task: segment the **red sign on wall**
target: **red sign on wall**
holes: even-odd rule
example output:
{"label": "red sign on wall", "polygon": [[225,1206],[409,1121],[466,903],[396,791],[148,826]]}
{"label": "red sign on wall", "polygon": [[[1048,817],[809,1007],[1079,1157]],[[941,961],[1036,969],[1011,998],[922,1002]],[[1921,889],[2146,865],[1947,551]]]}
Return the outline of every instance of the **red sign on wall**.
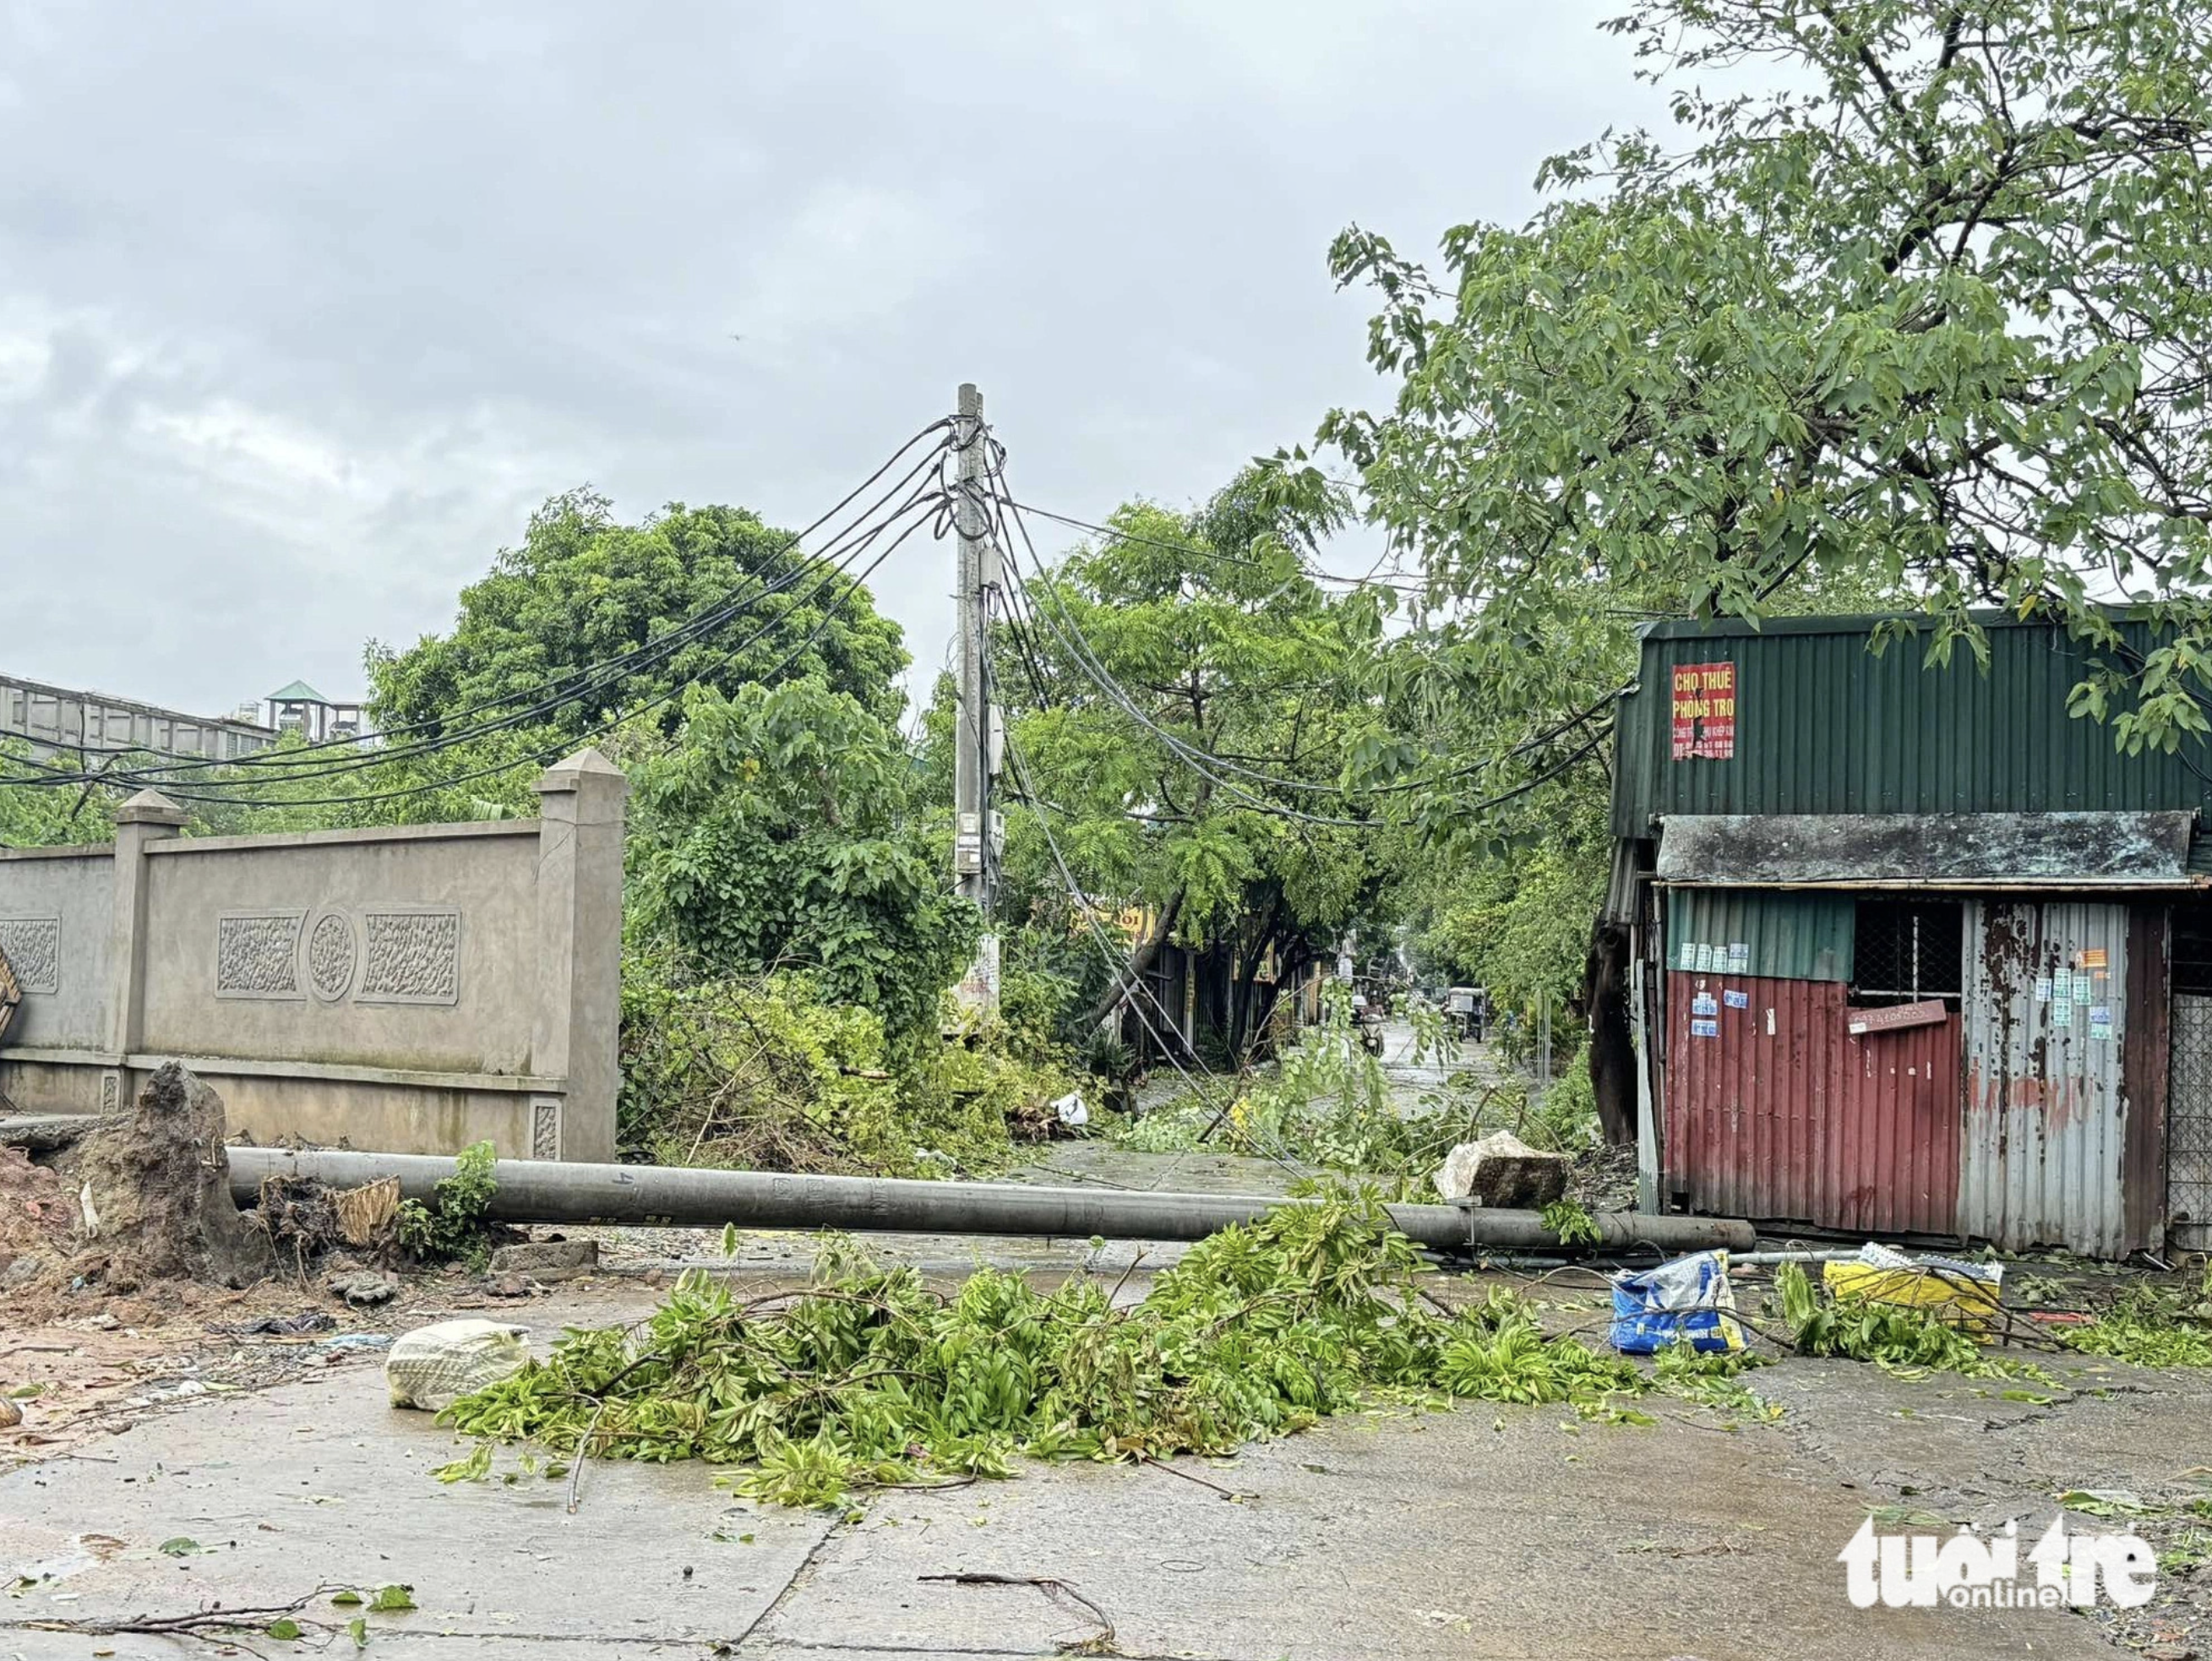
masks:
{"label": "red sign on wall", "polygon": [[1695,757],[1725,760],[1734,758],[1735,742],[1736,694],[1735,666],[1730,662],[1675,666],[1672,676],[1672,757],[1676,760]]}

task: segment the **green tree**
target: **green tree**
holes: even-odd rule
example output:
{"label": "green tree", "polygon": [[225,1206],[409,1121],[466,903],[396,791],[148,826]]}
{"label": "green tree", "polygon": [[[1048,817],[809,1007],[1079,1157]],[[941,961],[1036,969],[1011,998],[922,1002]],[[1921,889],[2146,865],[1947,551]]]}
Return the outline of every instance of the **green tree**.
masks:
{"label": "green tree", "polygon": [[[1234,1054],[1253,1038],[1255,972],[1272,956],[1285,979],[1354,922],[1374,922],[1385,885],[1382,827],[1343,781],[1391,743],[1365,683],[1382,641],[1383,590],[1333,595],[1310,577],[1304,557],[1340,511],[1334,502],[1304,517],[1274,508],[1249,474],[1193,514],[1135,503],[1111,515],[1112,534],[1069,556],[1048,576],[1029,580],[1029,624],[1001,630],[993,662],[1012,727],[1007,912],[1041,916],[1046,940],[1083,944],[1063,877],[1043,836],[1048,826],[1077,885],[1092,901],[1147,907],[1155,922],[1124,974],[1141,973],[1169,937],[1233,956],[1237,993],[1222,1037]],[[1077,1027],[1094,1025],[1118,1001],[1120,985],[1092,972]],[[951,744],[950,688],[941,688],[930,728],[939,752]]]}
{"label": "green tree", "polygon": [[[2057,8],[2030,0],[1647,0],[1613,23],[1670,94],[1687,144],[1675,149],[1640,131],[1610,136],[1544,164],[1553,201],[1525,226],[1461,225],[1444,234],[1443,282],[1366,230],[1347,230],[1332,252],[1340,280],[1372,282],[1383,303],[1370,330],[1370,361],[1400,384],[1390,410],[1333,413],[1322,433],[1358,465],[1374,516],[1423,562],[1440,598],[1462,602],[1467,670],[1531,709],[1555,666],[1529,650],[1583,626],[1594,608],[1749,618],[1803,608],[1841,587],[1911,599],[1932,657],[1981,647],[1972,605],[2048,614],[2106,650],[2076,708],[2112,720],[2118,743],[2171,746],[2208,730],[2198,703],[2212,660],[2206,400],[2212,386],[2212,240],[2205,236],[2212,133],[2212,27],[2199,0]],[[2098,600],[2125,599],[2172,624],[2144,660],[2124,653]],[[1704,77],[1740,87],[1745,65],[1764,68],[1770,90],[1713,92]],[[1320,477],[1294,453],[1281,477],[1310,495]]]}
{"label": "green tree", "polygon": [[[0,848],[25,848],[95,843],[113,839],[112,810],[121,795],[107,788],[58,787],[21,782],[0,782]],[[0,780],[34,780],[40,776],[28,745],[19,739],[0,740]]]}
{"label": "green tree", "polygon": [[865,588],[845,576],[818,575],[790,539],[743,508],[673,505],[635,526],[617,522],[606,498],[581,490],[552,498],[532,519],[522,546],[501,552],[488,576],[463,591],[457,624],[448,636],[427,636],[404,653],[370,648],[371,712],[380,727],[429,722],[432,731],[462,710],[509,699],[495,715],[533,703],[544,686],[636,651],[712,606],[739,595],[755,599],[742,617],[684,644],[665,660],[619,674],[592,694],[532,719],[538,748],[580,739],[610,713],[662,697],[654,719],[671,732],[683,717],[678,693],[692,684],[732,692],[750,682],[809,679],[852,697],[878,718],[896,720],[905,701],[897,680],[908,664],[898,626],[878,614]]}
{"label": "green tree", "polygon": [[944,859],[915,812],[916,776],[911,756],[895,732],[849,694],[806,682],[744,685],[730,695],[702,684],[686,695],[682,728],[667,748],[634,767],[629,838],[629,928],[641,942],[672,944],[702,978],[804,970],[825,1001],[860,1005],[878,1013],[895,1046],[933,1033],[940,998],[966,967],[979,931],[975,908],[949,892]]}

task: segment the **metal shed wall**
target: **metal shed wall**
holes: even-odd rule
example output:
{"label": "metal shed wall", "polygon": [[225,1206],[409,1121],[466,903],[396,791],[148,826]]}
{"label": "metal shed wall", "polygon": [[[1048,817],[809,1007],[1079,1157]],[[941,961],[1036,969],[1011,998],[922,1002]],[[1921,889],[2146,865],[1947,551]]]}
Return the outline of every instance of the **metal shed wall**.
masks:
{"label": "metal shed wall", "polygon": [[[1955,1232],[1960,1166],[1960,1019],[1852,1037],[1844,985],[1836,981],[1674,973],[1667,975],[1667,1068],[1662,1187],[1700,1211],[1870,1232],[1950,1235]],[[1717,1004],[1716,1036],[1697,1037],[1693,1001],[1703,992]],[[1747,1008],[1728,1007],[1729,990],[1747,994]]]}
{"label": "metal shed wall", "polygon": [[[2206,808],[2212,794],[2185,755],[2119,753],[2107,727],[2067,715],[2066,697],[2090,668],[2094,649],[2052,626],[1986,618],[1990,660],[1986,674],[1964,644],[1944,667],[1923,667],[1924,648],[1914,640],[1894,642],[1879,656],[1868,648],[1873,618],[1772,619],[1757,632],[1741,625],[1658,624],[1644,639],[1638,686],[1619,710],[1613,830],[1618,837],[1648,837],[1653,815],[1994,812]],[[1671,673],[1677,666],[1724,662],[1735,665],[1734,756],[1674,759],[1671,743]],[[2138,649],[2152,640],[2146,625],[2123,624],[2123,635]]]}
{"label": "metal shed wall", "polygon": [[[1966,910],[1969,975],[1965,1001],[1966,1067],[1965,1149],[1960,1169],[1959,1224],[1962,1232],[2010,1250],[2051,1244],[2107,1258],[2154,1244],[2163,1208],[2160,1153],[2166,1032],[2162,912],[2148,907],[2072,901],[1976,900]],[[2087,997],[2073,993],[2089,976]]]}
{"label": "metal shed wall", "polygon": [[1686,888],[1668,891],[1666,967],[1695,972],[1695,964],[1684,959],[1684,946],[1711,945],[1723,949],[1739,942],[1748,946],[1748,965],[1741,973],[1773,978],[1850,981],[1853,971],[1855,900],[1850,896],[1750,889]]}

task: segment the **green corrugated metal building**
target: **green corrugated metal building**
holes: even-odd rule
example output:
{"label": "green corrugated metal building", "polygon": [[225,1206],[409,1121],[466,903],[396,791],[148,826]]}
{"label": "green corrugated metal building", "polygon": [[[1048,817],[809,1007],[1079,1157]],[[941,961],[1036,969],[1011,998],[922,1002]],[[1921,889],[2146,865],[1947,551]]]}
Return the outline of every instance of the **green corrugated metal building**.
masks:
{"label": "green corrugated metal building", "polygon": [[1639,1128],[1641,1202],[1880,1237],[1986,1240],[2010,1249],[2050,1244],[2111,1257],[2146,1247],[2212,1248],[2212,747],[2124,754],[2109,725],[2068,713],[2073,690],[2101,666],[2127,677],[2154,641],[2149,626],[2115,618],[2119,648],[2072,638],[2060,626],[1988,614],[1986,662],[1965,642],[1939,666],[1911,636],[1871,650],[1879,618],[1655,625],[1644,636],[1638,680],[1617,709],[1613,824],[1620,851],[1601,939],[1593,1008],[1625,1012],[1597,1027],[1601,1107],[1634,1104]]}
{"label": "green corrugated metal building", "polygon": [[[1637,688],[1620,706],[1613,829],[1617,837],[1649,837],[1655,816],[1671,814],[1864,814],[2201,810],[2212,804],[2212,755],[2119,754],[2108,726],[2067,715],[2068,694],[2090,672],[2096,647],[2070,640],[2063,628],[1990,616],[1985,621],[1990,660],[1986,673],[1963,642],[1945,667],[1923,667],[1923,646],[1910,639],[1870,652],[1871,617],[1774,619],[1764,626],[1664,623],[1646,631]],[[1735,709],[1732,755],[1677,764],[1673,740],[1672,686],[1675,670],[1722,661],[1734,667]],[[2131,647],[2141,651],[2151,642],[2144,625],[2122,624]]]}

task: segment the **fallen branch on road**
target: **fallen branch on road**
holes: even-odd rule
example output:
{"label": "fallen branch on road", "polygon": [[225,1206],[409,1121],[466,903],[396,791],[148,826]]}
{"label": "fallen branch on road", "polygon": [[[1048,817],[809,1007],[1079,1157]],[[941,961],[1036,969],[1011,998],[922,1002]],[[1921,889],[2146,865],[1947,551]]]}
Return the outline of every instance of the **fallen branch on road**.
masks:
{"label": "fallen branch on road", "polygon": [[1062,1654],[1107,1655],[1113,1653],[1116,1633],[1115,1625],[1100,1605],[1067,1583],[1054,1577],[1014,1576],[987,1572],[968,1572],[920,1576],[920,1580],[977,1586],[1027,1586],[1042,1590],[1048,1598],[1074,1608],[1097,1622],[1100,1631],[1084,1640],[1060,1642],[1057,1646]]}

